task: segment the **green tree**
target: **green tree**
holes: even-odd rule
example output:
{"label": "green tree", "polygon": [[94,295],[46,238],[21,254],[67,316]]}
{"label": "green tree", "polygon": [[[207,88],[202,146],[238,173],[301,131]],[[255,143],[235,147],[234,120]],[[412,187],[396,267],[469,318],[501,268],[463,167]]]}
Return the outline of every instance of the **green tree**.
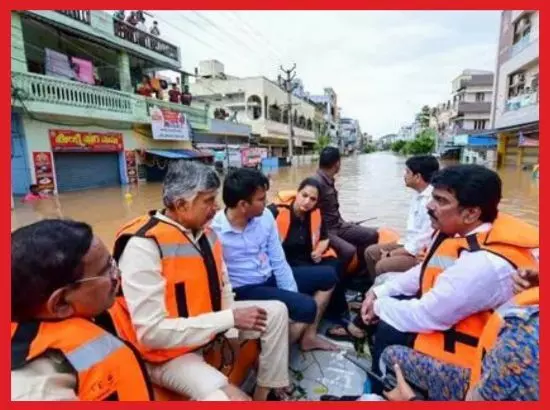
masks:
{"label": "green tree", "polygon": [[394,152],[401,152],[403,148],[406,144],[406,141],[402,140],[397,140],[391,144],[391,150]]}
{"label": "green tree", "polygon": [[433,152],[435,148],[435,138],[436,134],[433,129],[425,129],[418,134],[414,140],[406,142],[401,148],[400,153],[408,155],[417,155],[428,154]]}
{"label": "green tree", "polygon": [[370,153],[376,151],[376,149],[375,145],[371,144],[365,144],[363,148],[363,153]]}
{"label": "green tree", "polygon": [[432,112],[431,108],[427,105],[423,106],[420,112],[416,115],[416,119],[419,124],[420,124],[422,128],[427,128],[429,127],[430,119]]}
{"label": "green tree", "polygon": [[331,140],[330,136],[326,135],[321,135],[317,140],[314,148],[315,152],[319,153],[326,147],[330,145]]}

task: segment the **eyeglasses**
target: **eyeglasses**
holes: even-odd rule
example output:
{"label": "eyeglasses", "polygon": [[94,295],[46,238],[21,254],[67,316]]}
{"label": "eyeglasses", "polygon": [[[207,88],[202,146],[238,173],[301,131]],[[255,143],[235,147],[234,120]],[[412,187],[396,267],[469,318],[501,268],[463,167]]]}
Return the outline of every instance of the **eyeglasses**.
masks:
{"label": "eyeglasses", "polygon": [[87,282],[95,280],[109,278],[112,280],[118,280],[120,277],[120,270],[115,260],[111,258],[109,267],[106,270],[107,276],[104,271],[101,275],[80,279],[72,283],[74,284],[78,284]]}

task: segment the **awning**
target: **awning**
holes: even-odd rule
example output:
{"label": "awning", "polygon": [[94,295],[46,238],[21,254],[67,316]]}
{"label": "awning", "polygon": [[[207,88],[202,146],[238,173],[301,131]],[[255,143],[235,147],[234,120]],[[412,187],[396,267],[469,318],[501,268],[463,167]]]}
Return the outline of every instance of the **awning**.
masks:
{"label": "awning", "polygon": [[155,150],[146,150],[147,153],[150,154],[165,158],[172,159],[189,159],[193,158],[193,157],[186,153],[181,151]]}
{"label": "awning", "polygon": [[191,159],[198,158],[213,157],[214,155],[211,151],[205,150],[193,150],[189,149],[175,150],[146,150],[147,153],[169,159]]}

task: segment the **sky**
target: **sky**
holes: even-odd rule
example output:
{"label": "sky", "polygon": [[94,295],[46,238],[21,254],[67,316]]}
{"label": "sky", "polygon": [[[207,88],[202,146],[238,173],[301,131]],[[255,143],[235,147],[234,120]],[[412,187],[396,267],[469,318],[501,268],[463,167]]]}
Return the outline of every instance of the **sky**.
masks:
{"label": "sky", "polygon": [[314,95],[323,93],[323,87],[332,87],[337,94],[343,116],[359,120],[362,131],[378,137],[398,131],[401,126],[409,124],[423,105],[433,105],[448,100],[451,95],[451,82],[465,69],[495,70],[500,17],[500,11],[239,11],[174,11],[147,11],[158,21],[162,37],[178,45],[181,49],[183,69],[192,73],[200,60],[217,59],[224,64],[226,74],[242,77],[262,75],[275,80],[281,64],[288,69],[295,62],[297,77],[303,81],[306,91]]}

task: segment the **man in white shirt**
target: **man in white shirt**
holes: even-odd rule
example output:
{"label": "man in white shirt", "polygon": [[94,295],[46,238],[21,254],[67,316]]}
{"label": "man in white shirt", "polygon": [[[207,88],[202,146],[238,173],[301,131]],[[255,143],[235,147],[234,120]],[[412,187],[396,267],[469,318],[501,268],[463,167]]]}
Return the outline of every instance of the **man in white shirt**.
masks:
{"label": "man in white shirt", "polygon": [[[508,215],[497,212],[502,190],[500,177],[494,172],[480,165],[458,165],[445,168],[432,178],[433,198],[428,205],[428,211],[434,228],[437,232],[423,263],[368,291],[362,306],[361,315],[365,324],[375,326],[373,356],[373,371],[379,374],[379,360],[383,350],[390,345],[408,345],[423,353],[444,361],[469,368],[482,330],[491,311],[513,297],[513,275],[517,268],[535,267],[538,262],[538,229]],[[374,391],[381,392],[381,386],[373,379]]]}
{"label": "man in white shirt", "polygon": [[225,375],[205,361],[203,354],[214,338],[226,335],[236,355],[240,339],[260,339],[262,344],[254,400],[266,400],[272,391],[276,397],[288,384],[288,313],[285,305],[277,301],[257,301],[235,302],[231,286],[222,258],[221,244],[216,235],[207,225],[218,209],[216,202],[220,181],[215,171],[203,164],[186,161],[175,161],[170,164],[163,186],[163,201],[166,209],[138,218],[122,227],[115,242],[114,258],[119,260],[123,298],[119,298],[111,313],[118,334],[136,345],[146,361],[152,381],[160,386],[195,400],[249,400],[247,396],[236,387],[231,385]]}
{"label": "man in white shirt", "polygon": [[422,257],[422,253],[429,244],[433,231],[426,206],[431,198],[433,188],[430,184],[432,177],[439,169],[439,163],[433,155],[421,155],[407,159],[404,180],[406,186],[414,190],[416,194],[410,205],[407,221],[406,236],[403,244],[394,243],[382,245],[375,244],[368,247],[365,252],[365,259],[369,275],[372,279],[384,273],[391,272],[404,272],[416,265]]}

